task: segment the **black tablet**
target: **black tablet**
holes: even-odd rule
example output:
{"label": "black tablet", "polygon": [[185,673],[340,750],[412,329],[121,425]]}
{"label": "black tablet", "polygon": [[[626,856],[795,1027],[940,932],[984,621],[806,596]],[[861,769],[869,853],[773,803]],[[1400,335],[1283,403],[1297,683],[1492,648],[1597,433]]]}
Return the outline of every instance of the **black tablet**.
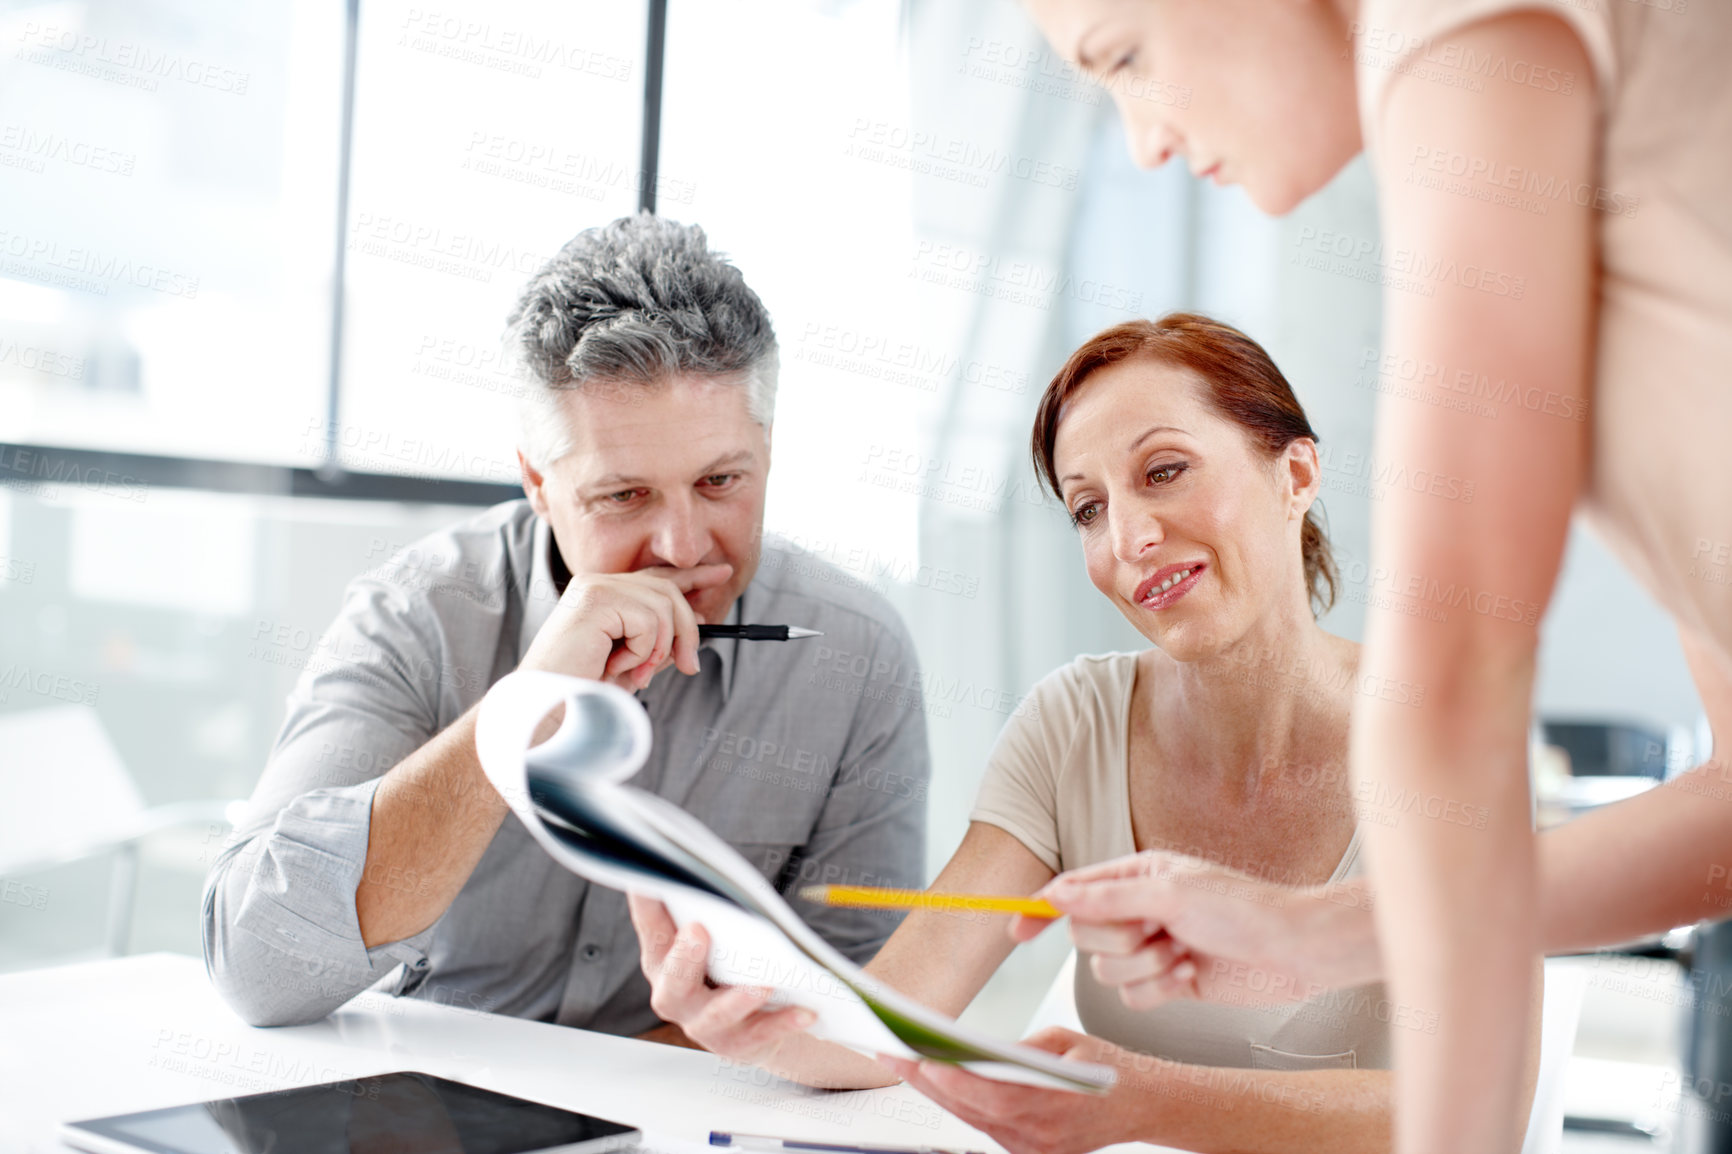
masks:
{"label": "black tablet", "polygon": [[521,1099],[418,1072],[397,1073],[68,1123],[61,1128],[63,1141],[93,1154],[382,1154],[410,1150],[457,1154],[526,1154],[557,1151],[597,1154],[637,1144],[641,1132],[622,1124]]}

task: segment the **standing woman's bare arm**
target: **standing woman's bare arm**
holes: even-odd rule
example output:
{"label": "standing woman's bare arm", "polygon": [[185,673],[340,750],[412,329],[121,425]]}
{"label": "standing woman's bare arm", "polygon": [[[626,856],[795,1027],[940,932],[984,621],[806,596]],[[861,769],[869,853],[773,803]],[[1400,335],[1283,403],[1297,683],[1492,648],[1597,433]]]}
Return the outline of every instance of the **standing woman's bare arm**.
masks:
{"label": "standing woman's bare arm", "polygon": [[1725,917],[1732,894],[1732,855],[1728,851],[1728,830],[1732,828],[1732,666],[1706,640],[1685,630],[1679,636],[1714,737],[1714,760],[1664,785],[1620,804],[1599,809],[1546,834],[1540,841],[1545,946],[1550,950],[1581,949],[1613,944],[1700,920]]}
{"label": "standing woman's bare arm", "polygon": [[1362,673],[1426,686],[1420,709],[1364,698],[1355,707],[1351,759],[1369,820],[1378,931],[1394,1000],[1439,1015],[1436,1035],[1397,1033],[1397,1148],[1401,1153],[1515,1150],[1521,1139],[1519,1091],[1539,921],[1526,766],[1526,742],[1540,617],[1555,585],[1572,509],[1585,473],[1588,424],[1564,416],[1590,392],[1595,261],[1592,219],[1570,196],[1547,202],[1543,214],[1415,181],[1414,160],[1443,153],[1591,188],[1595,177],[1595,89],[1585,51],[1562,20],[1530,13],[1487,20],[1446,37],[1457,52],[1571,74],[1574,96],[1488,76],[1479,92],[1412,74],[1392,77],[1378,121],[1377,175],[1386,267],[1404,278],[1385,289],[1385,352],[1439,366],[1444,385],[1470,374],[1508,383],[1542,404],[1498,403],[1494,414],[1387,395],[1379,400],[1374,455],[1393,480],[1373,510],[1373,592],[1388,602],[1368,614]]}

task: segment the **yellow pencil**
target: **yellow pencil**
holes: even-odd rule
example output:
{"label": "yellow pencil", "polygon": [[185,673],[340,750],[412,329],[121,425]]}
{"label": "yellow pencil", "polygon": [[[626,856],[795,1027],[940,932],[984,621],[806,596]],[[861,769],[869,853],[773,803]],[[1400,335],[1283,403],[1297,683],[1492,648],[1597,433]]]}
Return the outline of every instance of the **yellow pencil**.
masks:
{"label": "yellow pencil", "polygon": [[836,906],[895,909],[928,908],[992,912],[1050,918],[1062,917],[1059,910],[1046,901],[1027,897],[946,893],[905,889],[841,885],[817,885],[804,887],[798,891],[800,897],[809,901]]}

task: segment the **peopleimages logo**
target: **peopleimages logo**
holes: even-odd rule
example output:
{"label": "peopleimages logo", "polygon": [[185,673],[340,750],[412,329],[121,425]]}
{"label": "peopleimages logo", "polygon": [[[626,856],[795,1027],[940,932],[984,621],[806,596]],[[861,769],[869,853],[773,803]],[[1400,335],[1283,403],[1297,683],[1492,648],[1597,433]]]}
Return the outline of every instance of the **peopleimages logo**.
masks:
{"label": "peopleimages logo", "polygon": [[1514,300],[1525,297],[1525,278],[1482,265],[1440,257],[1404,246],[1386,250],[1382,241],[1307,225],[1301,227],[1295,239],[1294,262],[1308,268],[1379,283],[1426,296],[1434,295],[1436,284],[1448,284]]}
{"label": "peopleimages logo", "polygon": [[11,364],[28,371],[75,381],[83,379],[86,367],[84,358],[56,350],[0,337],[0,366]]}
{"label": "peopleimages logo", "polygon": [[1537,624],[1541,607],[1538,602],[1515,597],[1473,585],[1467,581],[1445,580],[1432,576],[1379,566],[1369,566],[1362,560],[1349,558],[1338,563],[1340,574],[1346,581],[1348,598],[1378,607],[1438,621],[1446,620],[1450,609],[1464,609],[1485,617],[1527,625]]}
{"label": "peopleimages logo", "polygon": [[158,80],[178,80],[188,85],[234,96],[246,96],[252,73],[142,43],[94,35],[76,28],[25,20],[17,40],[32,49],[46,50],[28,58],[21,49],[17,57],[110,80],[123,76],[131,86],[156,92]]}
{"label": "peopleimages logo", "polygon": [[592,75],[604,80],[628,82],[634,70],[632,59],[545,35],[535,28],[503,26],[412,6],[400,22],[397,46],[462,62],[473,63],[502,71],[539,79],[545,66]]}
{"label": "peopleimages logo", "polygon": [[132,175],[137,158],[135,153],[123,152],[51,131],[40,131],[14,122],[0,126],[0,152],[16,153],[31,162],[33,171],[42,171],[47,161],[56,161],[67,165],[120,176]]}
{"label": "peopleimages logo", "polygon": [[1459,87],[1482,92],[1486,81],[1505,82],[1561,95],[1574,94],[1576,77],[1572,71],[1542,65],[1500,52],[1476,50],[1472,45],[1351,21],[1348,31],[1356,61],[1365,65],[1402,72],[1417,71],[1428,78],[1443,79],[1421,71],[1427,64],[1453,78]]}
{"label": "peopleimages logo", "polygon": [[783,570],[830,583],[842,583],[883,592],[892,584],[974,599],[979,592],[980,578],[970,573],[880,552],[867,546],[815,537],[795,532],[775,535],[794,551],[766,550],[761,561],[764,568]]}
{"label": "peopleimages logo", "polygon": [[915,495],[931,501],[987,512],[997,512],[1006,501],[1020,501],[1036,506],[1045,506],[1045,496],[1036,483],[1017,475],[998,475],[985,465],[958,462],[948,458],[893,446],[875,443],[868,448],[859,478],[861,482],[877,487]]}
{"label": "peopleimages logo", "polygon": [[303,426],[302,453],[322,452],[328,441],[334,443],[357,463],[369,468],[400,465],[435,474],[463,476],[503,483],[513,483],[521,478],[516,463],[494,459],[466,447],[438,443],[419,438],[399,436],[396,429],[339,422],[333,426],[323,418],[311,417]]}
{"label": "peopleimages logo", "polygon": [[14,691],[73,704],[96,704],[101,686],[71,676],[32,668],[26,664],[15,662],[0,669],[0,703],[6,703]]}
{"label": "peopleimages logo", "polygon": [[1361,351],[1357,384],[1390,395],[1401,396],[1494,418],[1499,414],[1492,404],[1509,406],[1577,422],[1585,421],[1589,407],[1589,398],[1523,384],[1466,367],[1453,367],[1427,359],[1417,358],[1366,346]]}
{"label": "peopleimages logo", "polygon": [[816,671],[810,683],[871,698],[880,698],[911,705],[923,700],[928,709],[935,704],[964,705],[1010,716],[1038,716],[1039,706],[1027,697],[960,677],[947,678],[932,672],[920,670],[917,666],[819,645],[814,649],[812,663]]}
{"label": "peopleimages logo", "polygon": [[1613,215],[1636,216],[1641,198],[1487,157],[1416,144],[1409,159],[1409,171],[1404,181],[1506,205],[1543,216],[1551,205],[1561,202]]}
{"label": "peopleimages logo", "polygon": [[184,272],[85,246],[63,245],[56,239],[0,230],[0,253],[9,258],[4,265],[5,274],[44,283],[49,283],[106,296],[111,285],[119,285],[145,289],[187,299],[196,299],[200,285],[199,278]]}
{"label": "peopleimages logo", "polygon": [[1143,293],[1090,278],[1080,278],[1033,261],[984,252],[957,245],[921,240],[916,242],[910,276],[927,283],[955,288],[1048,310],[1054,298],[1064,297],[1118,311],[1136,313],[1142,309]]}
{"label": "peopleimages logo", "polygon": [[149,494],[144,481],[129,474],[119,474],[96,465],[80,465],[74,460],[53,450],[43,451],[11,446],[0,446],[0,480],[13,486],[64,485],[119,498],[143,502]]}

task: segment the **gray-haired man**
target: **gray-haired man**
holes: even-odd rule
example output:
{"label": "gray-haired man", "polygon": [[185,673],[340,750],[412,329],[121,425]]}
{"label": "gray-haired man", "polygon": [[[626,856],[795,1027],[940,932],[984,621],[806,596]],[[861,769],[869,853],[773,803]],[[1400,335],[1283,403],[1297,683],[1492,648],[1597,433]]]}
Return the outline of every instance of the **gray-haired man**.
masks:
{"label": "gray-haired man", "polygon": [[[912,644],[892,608],[843,574],[760,542],[778,354],[768,315],[737,270],[708,250],[702,230],[642,215],[581,233],[533,278],[510,317],[510,342],[531,383],[520,459],[527,499],[504,504],[411,547],[383,568],[353,581],[320,651],[343,659],[303,675],[247,816],[213,868],[203,898],[206,963],[221,994],[254,1025],[314,1021],[381,979],[396,993],[623,1034],[657,1030],[624,897],[568,874],[541,851],[483,778],[473,746],[474,708],[488,687],[515,668],[612,680],[638,692],[654,723],[655,753],[633,783],[676,801],[717,830],[784,890],[811,880],[922,885],[928,751]],[[865,962],[895,925],[871,912],[803,907],[807,920],[846,954]],[[698,641],[697,624],[734,619],[820,628],[823,639],[789,644]]]}

